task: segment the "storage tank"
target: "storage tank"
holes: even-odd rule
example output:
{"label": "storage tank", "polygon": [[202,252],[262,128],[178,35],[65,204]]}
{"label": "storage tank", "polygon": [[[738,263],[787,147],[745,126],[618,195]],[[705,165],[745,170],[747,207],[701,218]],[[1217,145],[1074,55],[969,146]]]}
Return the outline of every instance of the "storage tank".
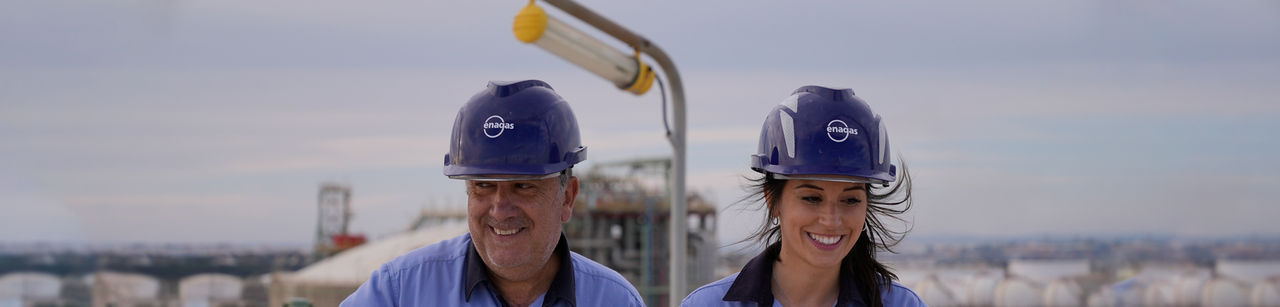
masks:
{"label": "storage tank", "polygon": [[1175,288],[1175,304],[1184,306],[1199,304],[1201,301],[1201,295],[1204,287],[1210,279],[1210,274],[1206,271],[1198,271],[1186,274],[1178,277],[1174,280]]}
{"label": "storage tank", "polygon": [[160,303],[158,297],[161,283],[155,278],[140,274],[112,272],[100,272],[92,275],[92,295],[95,306],[106,306],[110,305],[117,306],[155,305]]}
{"label": "storage tank", "polygon": [[1173,279],[1154,280],[1148,284],[1143,294],[1143,303],[1148,306],[1164,306],[1185,305],[1187,304],[1179,304],[1179,295],[1177,285]]}
{"label": "storage tank", "polygon": [[23,306],[24,303],[39,301],[53,301],[58,299],[60,295],[62,284],[59,278],[51,274],[30,272],[20,272],[18,273],[11,273],[0,276],[0,305],[12,305]]}
{"label": "storage tank", "polygon": [[1255,284],[1251,291],[1250,300],[1253,306],[1280,306],[1280,278],[1273,278],[1266,281]]}
{"label": "storage tank", "polygon": [[270,279],[269,296],[269,306],[280,306],[292,298],[304,298],[317,306],[335,306],[360,286],[376,270],[384,263],[413,250],[467,233],[469,227],[465,221],[447,221],[440,224],[419,229],[372,241],[310,265],[292,274],[273,275]]}
{"label": "storage tank", "polygon": [[1048,284],[1043,291],[1043,302],[1042,306],[1082,306],[1084,293],[1080,286],[1074,281],[1068,278],[1060,278]]}
{"label": "storage tank", "polygon": [[1088,300],[1088,306],[1095,307],[1126,306],[1145,306],[1143,303],[1143,295],[1147,285],[1135,277],[1104,286],[1097,292],[1091,295]]}
{"label": "storage tank", "polygon": [[995,293],[998,285],[1004,279],[1003,276],[994,274],[980,274],[975,276],[968,282],[964,292],[960,296],[960,301],[969,306],[990,306],[994,304]]}
{"label": "storage tank", "polygon": [[947,287],[945,283],[940,280],[937,275],[931,275],[915,285],[912,290],[916,292],[924,302],[930,306],[936,306],[940,307],[951,306],[958,306],[959,302],[955,296]]}
{"label": "storage tank", "polygon": [[223,303],[234,304],[241,302],[241,297],[244,286],[243,280],[235,276],[225,274],[207,273],[190,276],[182,279],[179,283],[179,296],[183,305],[187,307],[219,305]]}
{"label": "storage tank", "polygon": [[1227,307],[1240,306],[1248,306],[1251,285],[1247,282],[1227,277],[1219,277],[1210,281],[1204,286],[1201,296],[1201,306]]}
{"label": "storage tank", "polygon": [[1035,306],[1042,304],[1042,292],[1043,286],[1034,281],[1022,278],[1010,278],[1000,282],[996,289],[995,293],[994,306],[1008,306],[1012,307]]}

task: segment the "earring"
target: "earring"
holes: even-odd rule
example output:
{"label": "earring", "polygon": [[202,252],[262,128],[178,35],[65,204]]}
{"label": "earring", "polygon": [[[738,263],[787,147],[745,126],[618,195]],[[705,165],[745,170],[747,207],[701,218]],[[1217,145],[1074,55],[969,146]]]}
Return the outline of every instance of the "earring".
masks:
{"label": "earring", "polygon": [[775,226],[780,224],[780,218],[778,217],[774,217],[770,219],[770,224]]}

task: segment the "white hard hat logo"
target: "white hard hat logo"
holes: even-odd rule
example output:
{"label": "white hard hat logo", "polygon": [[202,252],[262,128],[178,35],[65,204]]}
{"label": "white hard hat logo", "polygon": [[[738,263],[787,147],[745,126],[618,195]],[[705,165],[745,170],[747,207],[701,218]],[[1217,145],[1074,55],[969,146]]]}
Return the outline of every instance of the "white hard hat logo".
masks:
{"label": "white hard hat logo", "polygon": [[502,117],[497,115],[492,115],[486,119],[483,125],[483,131],[486,136],[490,138],[498,138],[506,129],[514,129],[514,124],[510,123],[506,123]]}
{"label": "white hard hat logo", "polygon": [[841,120],[837,119],[829,122],[826,129],[827,135],[832,141],[839,142],[844,142],[851,135],[858,135],[858,130],[855,128],[849,128],[847,124]]}

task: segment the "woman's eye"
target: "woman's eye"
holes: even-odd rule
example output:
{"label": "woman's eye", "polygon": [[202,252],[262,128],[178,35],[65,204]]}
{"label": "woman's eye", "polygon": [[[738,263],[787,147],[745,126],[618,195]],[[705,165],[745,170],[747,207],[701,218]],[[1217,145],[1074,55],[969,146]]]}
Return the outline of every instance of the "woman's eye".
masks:
{"label": "woman's eye", "polygon": [[801,200],[810,203],[819,203],[823,200],[819,197],[813,196],[804,196],[806,197],[801,197]]}
{"label": "woman's eye", "polygon": [[854,206],[861,204],[862,201],[860,199],[856,198],[848,198],[850,199],[846,199],[845,202],[847,205]]}

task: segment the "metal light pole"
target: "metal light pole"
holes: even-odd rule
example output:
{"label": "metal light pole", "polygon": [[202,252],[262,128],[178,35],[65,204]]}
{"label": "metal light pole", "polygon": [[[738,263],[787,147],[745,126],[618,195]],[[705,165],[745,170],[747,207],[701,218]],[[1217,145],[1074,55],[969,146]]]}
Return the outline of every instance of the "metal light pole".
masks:
{"label": "metal light pole", "polygon": [[654,43],[571,0],[544,0],[549,4],[635,48],[634,62],[622,53],[548,16],[532,1],[516,18],[514,29],[519,40],[535,44],[606,79],[613,81],[620,88],[639,95],[648,89],[654,76],[652,72],[640,59],[639,54],[647,54],[660,66],[671,86],[672,102],[672,126],[668,139],[673,149],[671,180],[670,232],[669,236],[670,249],[668,306],[678,306],[688,290],[687,284],[687,200],[685,196],[686,152],[686,117],[683,84],[675,65],[668,55]]}

